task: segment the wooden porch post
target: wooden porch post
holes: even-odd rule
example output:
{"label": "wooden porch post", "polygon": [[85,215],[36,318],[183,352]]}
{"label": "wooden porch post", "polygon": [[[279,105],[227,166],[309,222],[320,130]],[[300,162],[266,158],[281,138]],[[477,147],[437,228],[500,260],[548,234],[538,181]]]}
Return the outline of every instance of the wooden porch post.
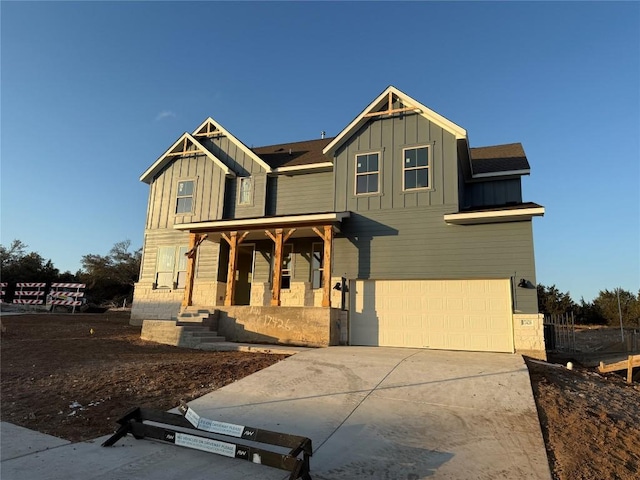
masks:
{"label": "wooden porch post", "polygon": [[273,240],[275,244],[275,252],[273,264],[272,287],[272,291],[271,306],[281,306],[281,301],[282,266],[283,246],[284,244],[290,237],[294,233],[296,229],[290,229],[288,233],[284,234],[284,230],[281,228],[275,229],[275,235],[266,229],[264,233]]}
{"label": "wooden porch post", "polygon": [[312,227],[313,231],[324,241],[323,268],[323,294],[322,307],[331,307],[331,264],[333,235],[334,234],[332,225],[325,225],[322,232],[317,227]]}
{"label": "wooden porch post", "polygon": [[230,249],[229,254],[227,281],[226,291],[224,303],[225,306],[229,306],[233,305],[235,290],[235,278],[238,253],[238,245],[245,239],[249,232],[245,232],[238,238],[238,231],[231,231],[228,237],[224,232],[222,235],[229,245]]}
{"label": "wooden porch post", "polygon": [[201,236],[195,233],[190,233],[189,242],[189,250],[187,253],[187,259],[186,282],[183,301],[182,302],[182,307],[192,306],[192,298],[196,258],[197,254],[197,247]]}
{"label": "wooden porch post", "polygon": [[324,247],[323,270],[323,294],[322,307],[331,307],[331,267],[332,253],[333,231],[332,225],[324,225]]}

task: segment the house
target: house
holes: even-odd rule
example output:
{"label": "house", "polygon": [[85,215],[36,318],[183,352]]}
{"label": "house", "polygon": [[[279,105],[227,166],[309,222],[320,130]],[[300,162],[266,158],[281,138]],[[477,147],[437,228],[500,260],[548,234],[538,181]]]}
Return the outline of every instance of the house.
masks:
{"label": "house", "polygon": [[522,200],[521,177],[530,173],[528,160],[520,143],[471,148],[466,130],[390,85],[335,137],[254,148],[250,148],[211,117],[175,141],[139,178],[150,187],[140,279],[135,288],[131,323],[173,319],[186,310],[220,311],[218,331],[230,340],[315,345],[337,344],[421,347],[458,350],[515,352],[544,357],[542,316],[538,314],[532,225],[532,218],[544,215],[544,207]]}

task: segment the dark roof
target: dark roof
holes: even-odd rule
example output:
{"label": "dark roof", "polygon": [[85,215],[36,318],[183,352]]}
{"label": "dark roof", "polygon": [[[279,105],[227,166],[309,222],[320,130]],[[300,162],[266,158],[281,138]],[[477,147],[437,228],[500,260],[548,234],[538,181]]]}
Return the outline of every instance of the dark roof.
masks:
{"label": "dark roof", "polygon": [[491,211],[514,210],[526,209],[531,208],[538,208],[543,206],[532,202],[516,203],[515,202],[501,205],[482,206],[476,207],[471,207],[460,209],[460,213],[478,212]]}
{"label": "dark roof", "polygon": [[332,161],[322,153],[323,148],[331,142],[334,137],[330,138],[318,139],[298,142],[258,147],[252,149],[259,157],[273,168],[308,165]]}
{"label": "dark roof", "polygon": [[512,171],[529,170],[530,167],[521,143],[508,144],[484,147],[470,148],[472,168],[474,174],[480,174],[506,172]]}

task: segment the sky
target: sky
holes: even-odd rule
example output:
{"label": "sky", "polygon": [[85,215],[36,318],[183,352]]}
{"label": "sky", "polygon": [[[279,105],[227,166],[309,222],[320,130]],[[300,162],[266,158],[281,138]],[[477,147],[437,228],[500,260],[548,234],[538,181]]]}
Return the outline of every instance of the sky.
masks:
{"label": "sky", "polygon": [[467,130],[472,147],[521,142],[531,165],[531,175],[523,178],[523,199],[544,205],[545,216],[533,219],[537,281],[570,293],[574,301],[594,299],[600,290],[620,287],[637,293],[640,284],[640,2],[46,2],[1,1],[0,12],[0,243],[6,247],[17,238],[63,271],[78,271],[83,254],[106,255],[116,242],[129,239],[133,249],[142,246],[149,188],[138,177],[186,131],[192,132],[209,115],[250,147],[319,138],[321,130],[335,136],[390,84]]}

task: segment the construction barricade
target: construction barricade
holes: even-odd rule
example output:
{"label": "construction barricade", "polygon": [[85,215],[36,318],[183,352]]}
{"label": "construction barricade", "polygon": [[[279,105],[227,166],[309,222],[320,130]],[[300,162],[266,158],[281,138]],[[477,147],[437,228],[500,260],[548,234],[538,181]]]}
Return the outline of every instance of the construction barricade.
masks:
{"label": "construction barricade", "polygon": [[[121,426],[102,446],[106,447],[114,445],[119,439],[130,433],[137,439],[151,438],[172,444],[251,462],[291,472],[288,480],[311,480],[310,469],[310,458],[312,454],[312,444],[310,438],[208,419],[200,416],[183,402],[178,409],[182,415],[136,407],[116,422]],[[267,450],[265,446],[285,447],[287,452],[283,453]],[[235,439],[247,441],[261,446],[236,443]]]}
{"label": "construction barricade", "polygon": [[5,303],[5,297],[6,293],[5,289],[8,285],[9,284],[5,282],[1,282],[3,283],[0,283],[0,304]]}
{"label": "construction barricade", "polygon": [[40,305],[44,304],[44,299],[46,283],[44,282],[20,282],[16,284],[16,289],[13,301],[14,304],[21,304]]}
{"label": "construction barricade", "polygon": [[75,309],[83,304],[84,292],[83,290],[86,288],[86,284],[76,283],[52,283],[47,299],[47,306],[51,306],[52,312],[56,305],[71,306],[73,313],[75,313]]}

